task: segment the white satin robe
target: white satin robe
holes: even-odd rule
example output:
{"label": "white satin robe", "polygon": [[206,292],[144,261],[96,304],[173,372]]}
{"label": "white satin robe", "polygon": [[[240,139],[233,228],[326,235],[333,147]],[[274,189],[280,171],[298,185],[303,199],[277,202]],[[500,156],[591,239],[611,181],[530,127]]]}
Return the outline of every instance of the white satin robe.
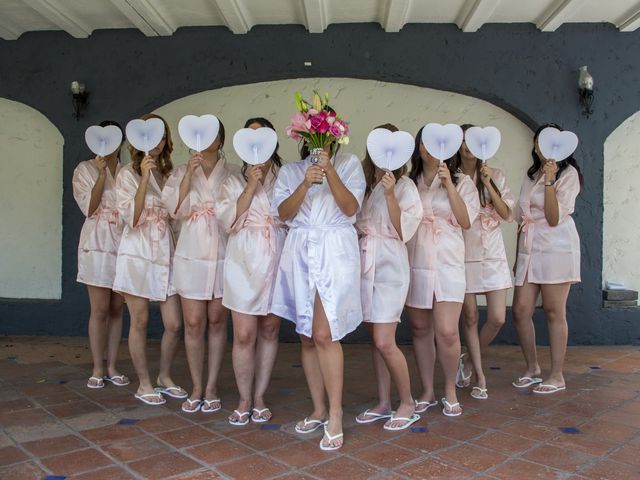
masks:
{"label": "white satin robe", "polygon": [[[501,225],[504,220],[498,213],[491,202],[490,195],[485,191],[486,203],[484,207],[481,206],[477,217],[470,229],[463,231],[465,246],[466,293],[481,293],[512,288],[511,270],[508,263],[501,229]],[[502,199],[511,210],[511,216],[505,221],[512,222],[514,218],[515,199],[507,183],[504,173],[498,169],[492,169],[492,179],[501,195]]]}
{"label": "white satin robe", "polygon": [[286,227],[272,211],[274,187],[276,178],[270,169],[263,184],[259,184],[248,209],[236,220],[236,211],[237,201],[247,183],[241,174],[229,176],[222,186],[221,199],[217,205],[216,211],[222,226],[229,235],[224,264],[224,291],[222,299],[223,305],[234,311],[246,314],[262,316],[270,313],[276,274],[281,252],[286,238]]}
{"label": "white satin robe", "polygon": [[[463,302],[466,288],[465,271],[465,251],[462,231],[452,211],[447,192],[437,175],[430,186],[425,185],[422,175],[418,179],[417,185],[423,208],[423,218],[417,232],[407,244],[411,276],[409,292],[407,296],[406,306],[424,309],[433,309],[433,300],[440,302]],[[457,173],[458,181],[456,188],[467,208],[470,223],[475,221],[480,206],[477,189],[469,176]]]}
{"label": "white satin robe", "polygon": [[113,290],[122,293],[126,293],[156,301],[165,301],[167,297],[176,293],[172,284],[172,268],[171,263],[174,247],[173,233],[168,212],[161,199],[161,188],[151,173],[146,190],[144,207],[137,223],[133,224],[135,197],[141,178],[130,164],[122,168],[116,179],[116,185],[118,212],[125,223],[122,239],[119,246]]}
{"label": "white satin robe", "polygon": [[223,274],[227,235],[216,217],[216,208],[223,182],[230,176],[230,171],[224,159],[220,159],[207,179],[201,167],[196,168],[192,174],[190,190],[178,208],[180,184],[187,170],[186,163],[177,168],[168,180],[163,190],[162,199],[170,215],[182,223],[173,260],[173,281],[175,289],[181,297],[197,300],[211,300],[223,296]]}
{"label": "white satin robe", "polygon": [[522,286],[526,277],[529,283],[540,284],[580,283],[580,241],[572,215],[574,211],[576,198],[580,191],[579,177],[576,169],[569,165],[562,173],[554,184],[559,210],[559,223],[556,227],[549,226],[544,213],[544,201],[545,187],[543,174],[533,181],[525,174],[516,213],[516,219],[520,225],[520,231],[515,281],[516,286]]}
{"label": "white satin robe", "polygon": [[[297,215],[286,222],[290,229],[284,245],[278,270],[271,311],[275,314],[294,322],[298,333],[308,337],[312,337],[312,321],[315,296],[318,293],[327,316],[333,340],[337,341],[355,329],[362,322],[362,310],[360,296],[360,258],[357,234],[354,226],[356,215],[348,217],[339,208],[325,179],[324,184],[312,186],[308,191]],[[357,157],[351,154],[338,154],[335,158],[335,168],[344,185],[354,195],[360,207],[363,201],[366,184],[361,165]],[[279,173],[274,192],[274,205],[275,209],[295,191],[302,182],[310,162],[306,159],[283,166]]]}
{"label": "white satin robe", "polygon": [[[99,170],[95,163],[95,158],[80,163],[74,171],[72,183],[74,197],[86,219],[81,230],[78,248],[78,268],[77,281],[89,285],[112,289],[115,276],[117,254],[123,230],[123,223],[118,213],[117,208],[115,185],[116,181],[110,170],[106,167],[106,176],[101,200],[99,205],[92,215],[88,216],[88,211],[91,198],[91,192],[99,177]],[[116,167],[116,177],[122,166],[118,163]]]}
{"label": "white satin robe", "polygon": [[364,322],[381,323],[399,322],[409,287],[410,272],[406,243],[413,237],[422,219],[423,211],[418,191],[412,180],[405,176],[397,180],[394,190],[400,209],[400,223],[402,240],[391,222],[382,184],[378,183],[367,198],[357,218],[356,227],[361,236],[360,245],[362,276],[361,280],[361,296]]}

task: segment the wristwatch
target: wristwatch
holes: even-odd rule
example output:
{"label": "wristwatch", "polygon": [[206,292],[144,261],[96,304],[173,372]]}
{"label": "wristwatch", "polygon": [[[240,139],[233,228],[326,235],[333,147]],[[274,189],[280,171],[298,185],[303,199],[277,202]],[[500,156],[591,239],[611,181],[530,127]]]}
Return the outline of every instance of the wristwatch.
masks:
{"label": "wristwatch", "polygon": [[548,187],[553,186],[556,181],[557,180],[552,180],[550,181],[545,181],[545,184],[544,182],[545,187]]}

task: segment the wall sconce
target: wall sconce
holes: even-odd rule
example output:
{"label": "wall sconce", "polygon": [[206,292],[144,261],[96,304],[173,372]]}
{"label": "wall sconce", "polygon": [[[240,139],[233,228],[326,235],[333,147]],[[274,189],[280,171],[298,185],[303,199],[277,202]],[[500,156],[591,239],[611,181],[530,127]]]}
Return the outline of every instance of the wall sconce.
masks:
{"label": "wall sconce", "polygon": [[579,92],[579,102],[582,108],[582,114],[588,118],[593,113],[592,106],[594,98],[594,82],[593,78],[587,69],[587,66],[583,66],[579,68],[579,78],[578,82]]}
{"label": "wall sconce", "polygon": [[71,84],[72,101],[74,110],[74,115],[77,120],[79,119],[82,113],[87,107],[88,103],[89,92],[87,92],[84,84],[74,80]]}

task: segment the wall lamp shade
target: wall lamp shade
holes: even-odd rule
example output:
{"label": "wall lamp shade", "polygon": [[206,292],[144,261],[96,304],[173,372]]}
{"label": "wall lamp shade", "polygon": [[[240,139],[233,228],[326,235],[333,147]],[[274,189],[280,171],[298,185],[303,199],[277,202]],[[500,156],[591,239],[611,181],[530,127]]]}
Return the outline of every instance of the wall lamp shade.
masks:
{"label": "wall lamp shade", "polygon": [[588,71],[586,65],[579,68],[578,90],[579,94],[579,101],[582,108],[582,114],[588,118],[593,112],[592,108],[594,97],[594,79]]}
{"label": "wall lamp shade", "polygon": [[89,93],[83,83],[76,81],[72,81],[70,87],[72,97],[72,101],[74,112],[74,116],[77,120],[81,117],[83,112],[88,106],[88,101]]}

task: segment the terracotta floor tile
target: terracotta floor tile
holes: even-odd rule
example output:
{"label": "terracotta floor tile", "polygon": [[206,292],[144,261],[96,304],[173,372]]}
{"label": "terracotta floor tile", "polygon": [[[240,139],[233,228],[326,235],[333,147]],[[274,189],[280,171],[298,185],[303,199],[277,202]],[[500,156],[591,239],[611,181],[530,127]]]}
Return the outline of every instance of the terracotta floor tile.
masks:
{"label": "terracotta floor tile", "polygon": [[629,414],[625,412],[611,411],[599,416],[598,419],[609,422],[623,425],[633,427],[640,430],[640,414]]}
{"label": "terracotta floor tile", "polygon": [[307,472],[314,476],[322,479],[333,480],[339,478],[343,478],[353,480],[367,479],[378,473],[378,470],[370,466],[345,457],[340,457],[306,469]]}
{"label": "terracotta floor tile", "polygon": [[351,455],[364,462],[383,469],[395,469],[406,463],[421,457],[421,454],[415,451],[397,447],[389,444],[379,444],[372,447],[357,452]]}
{"label": "terracotta floor tile", "polygon": [[500,429],[503,433],[508,433],[513,435],[520,436],[534,440],[542,441],[546,441],[560,435],[559,429],[546,425],[537,424],[529,421],[517,421],[513,423],[505,426]]}
{"label": "terracotta floor tile", "polygon": [[613,443],[604,441],[595,436],[580,434],[564,434],[550,441],[550,444],[560,447],[576,450],[580,452],[596,456],[604,456],[617,445]]}
{"label": "terracotta floor tile", "polygon": [[490,472],[490,475],[500,479],[509,480],[551,480],[556,479],[558,480],[566,478],[566,473],[541,465],[516,459],[506,462]]}
{"label": "terracotta floor tile", "polygon": [[268,455],[273,458],[296,468],[302,468],[322,462],[334,457],[335,455],[330,452],[324,452],[319,448],[317,443],[308,441],[291,444],[269,451]]}
{"label": "terracotta floor tile", "polygon": [[257,431],[249,432],[235,436],[233,438],[249,447],[259,451],[263,451],[275,448],[279,446],[294,442],[296,439],[288,434],[275,430]]}
{"label": "terracotta floor tile", "polygon": [[111,465],[112,461],[96,449],[85,449],[54,456],[41,460],[42,464],[55,475],[70,475],[83,472],[97,468]]}
{"label": "terracotta floor tile", "polygon": [[464,415],[464,421],[476,426],[488,428],[498,428],[507,423],[513,421],[513,418],[508,416],[497,413],[481,411],[481,412]]}
{"label": "terracotta floor tile", "polygon": [[102,447],[107,453],[117,460],[125,463],[166,452],[170,450],[167,446],[149,435],[138,436],[124,440],[114,442]]}
{"label": "terracotta floor tile", "polygon": [[208,430],[200,426],[193,425],[191,426],[157,434],[159,438],[179,449],[207,442],[219,438],[217,435],[213,434]]}
{"label": "terracotta floor tile", "polygon": [[46,457],[85,448],[89,445],[84,440],[77,436],[73,435],[66,435],[66,436],[50,438],[23,443],[22,446],[28,450],[34,455],[38,457]]}
{"label": "terracotta floor tile", "polygon": [[487,431],[486,428],[482,428],[464,423],[464,415],[455,420],[460,420],[461,417],[463,421],[446,421],[429,426],[429,432],[458,440],[466,441],[479,436],[483,434]]}
{"label": "terracotta floor tile", "polygon": [[500,431],[490,432],[480,437],[474,439],[472,442],[477,445],[509,455],[519,454],[537,445],[536,441],[519,436],[507,434]]}
{"label": "terracotta floor tile", "polygon": [[437,456],[442,459],[450,463],[459,464],[475,472],[481,472],[493,467],[505,461],[507,457],[495,451],[485,448],[478,447],[470,444],[464,444],[444,451],[438,452]]}
{"label": "terracotta floor tile", "polygon": [[136,461],[128,464],[128,467],[140,475],[149,479],[158,480],[184,473],[201,468],[199,464],[179,453],[175,452],[162,454]]}
{"label": "terracotta floor tile", "polygon": [[595,419],[580,426],[580,430],[584,432],[587,435],[592,435],[602,440],[616,443],[626,441],[637,434],[640,430],[637,428],[604,421],[599,419]]}
{"label": "terracotta floor tile", "polygon": [[449,448],[456,444],[456,441],[446,437],[429,432],[409,432],[409,433],[397,439],[393,439],[390,443],[394,444],[413,450],[422,454],[426,454],[438,451],[442,449]]}
{"label": "terracotta floor tile", "polygon": [[154,433],[167,431],[169,430],[173,430],[191,425],[191,423],[175,415],[162,415],[141,420],[136,423],[136,426],[148,432]]}
{"label": "terracotta floor tile", "polygon": [[72,417],[84,414],[99,412],[104,410],[102,407],[86,400],[82,400],[77,402],[71,402],[46,407],[52,415],[59,417]]}
{"label": "terracotta floor tile", "polygon": [[289,469],[281,464],[273,461],[257,454],[252,455],[239,459],[217,465],[216,468],[229,477],[241,479],[249,479],[256,480],[269,478],[277,475],[286,473]]}
{"label": "terracotta floor tile", "polygon": [[590,467],[583,470],[580,474],[590,479],[605,480],[637,480],[640,476],[640,467],[628,465],[608,460],[603,460]]}
{"label": "terracotta floor tile", "polygon": [[622,447],[609,455],[610,459],[628,464],[636,467],[640,467],[640,449],[637,445],[633,445],[629,444]]}
{"label": "terracotta floor tile", "polygon": [[591,461],[596,460],[594,456],[574,451],[568,448],[562,448],[550,445],[543,445],[523,455],[523,458],[561,470],[570,472],[574,472],[580,467]]}
{"label": "terracotta floor tile", "polygon": [[11,413],[24,410],[28,410],[36,407],[36,403],[24,398],[18,399],[0,402],[0,413]]}
{"label": "terracotta floor tile", "polygon": [[200,471],[189,472],[185,474],[177,476],[178,477],[173,477],[173,480],[216,480],[224,478],[214,471],[210,469],[204,469]]}
{"label": "terracotta floor tile", "polygon": [[0,467],[0,478],[3,480],[42,480],[46,474],[41,468],[34,463],[30,462],[26,462],[24,463],[16,464],[5,467]]}
{"label": "terracotta floor tile", "polygon": [[[277,477],[277,479],[275,480],[313,480],[313,477],[308,476],[298,472],[295,473],[287,474]],[[392,480],[390,479],[394,477],[389,477],[389,480]],[[384,477],[385,480],[388,478]]]}
{"label": "terracotta floor tile", "polygon": [[113,466],[97,470],[93,470],[88,472],[72,476],[71,476],[69,480],[135,480],[136,477],[124,469],[120,467]]}
{"label": "terracotta floor tile", "polygon": [[41,408],[35,408],[31,409],[14,412],[0,412],[0,424],[4,428],[25,425],[36,425],[50,421],[54,421],[54,418]]}
{"label": "terracotta floor tile", "polygon": [[9,447],[0,448],[0,467],[8,465],[15,463],[21,462],[29,458],[23,451],[18,448],[14,446],[7,446]]}
{"label": "terracotta floor tile", "polygon": [[472,477],[472,473],[437,459],[431,458],[424,461],[404,467],[398,470],[399,473],[410,478],[421,479],[435,479],[458,480],[468,479]]}
{"label": "terracotta floor tile", "polygon": [[113,425],[81,431],[82,436],[99,445],[104,445],[142,435],[143,433],[133,425],[124,425],[117,424]]}
{"label": "terracotta floor tile", "polygon": [[254,453],[252,450],[238,443],[224,439],[206,443],[186,449],[185,452],[202,462],[211,465],[230,460],[240,457],[250,455]]}

